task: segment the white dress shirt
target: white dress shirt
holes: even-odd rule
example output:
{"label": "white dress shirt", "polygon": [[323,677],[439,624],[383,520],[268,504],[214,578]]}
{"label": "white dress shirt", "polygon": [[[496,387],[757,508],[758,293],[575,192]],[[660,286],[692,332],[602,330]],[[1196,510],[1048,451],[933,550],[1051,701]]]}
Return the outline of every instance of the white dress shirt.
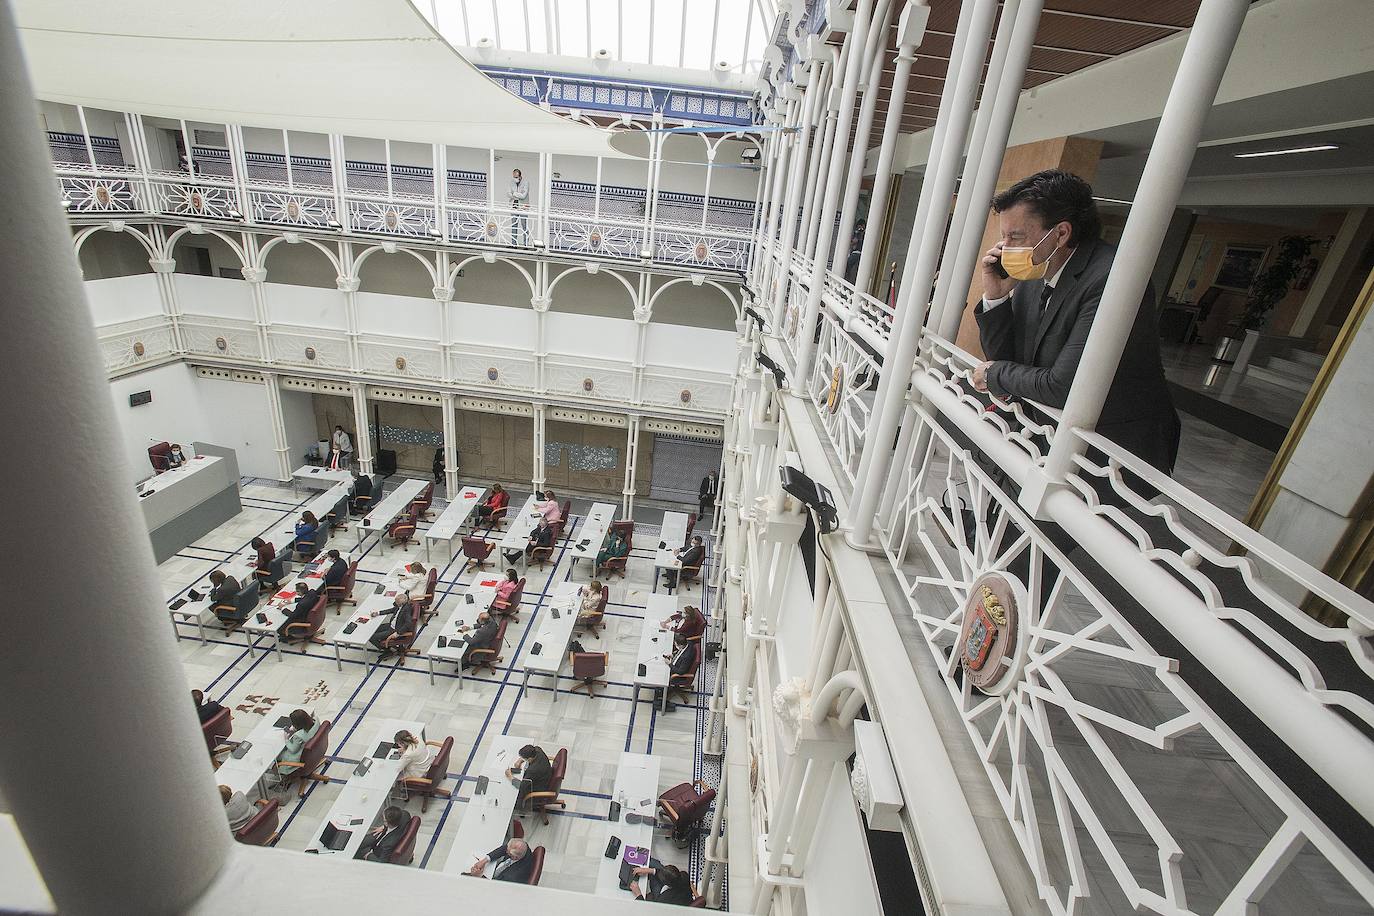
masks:
{"label": "white dress shirt", "polygon": [[[1057,286],[1064,270],[1072,258],[1077,249],[1073,249],[1063,265],[1051,276],[1045,279],[1045,285],[1052,290]],[[989,311],[1004,303],[1010,299],[1012,294],[1008,293],[1007,295],[993,300],[988,300],[985,296],[983,299],[983,308],[984,312]]]}
{"label": "white dress shirt", "polygon": [[402,765],[401,771],[398,779],[421,778],[425,776],[432,757],[432,749],[426,744],[422,742],[413,746],[405,746],[398,758]]}

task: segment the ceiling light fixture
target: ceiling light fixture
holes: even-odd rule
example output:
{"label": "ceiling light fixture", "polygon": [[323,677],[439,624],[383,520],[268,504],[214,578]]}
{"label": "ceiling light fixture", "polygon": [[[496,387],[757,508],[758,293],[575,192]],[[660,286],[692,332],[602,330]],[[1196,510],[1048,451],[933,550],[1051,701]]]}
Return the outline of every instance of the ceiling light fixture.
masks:
{"label": "ceiling light fixture", "polygon": [[1324,144],[1304,147],[1242,153],[1234,154],[1234,158],[1255,158],[1322,151],[1334,150],[1340,148],[1335,144]]}
{"label": "ceiling light fixture", "polygon": [[1128,205],[1132,205],[1133,201],[1125,199],[1098,196],[1094,196],[1092,200],[1108,203]]}

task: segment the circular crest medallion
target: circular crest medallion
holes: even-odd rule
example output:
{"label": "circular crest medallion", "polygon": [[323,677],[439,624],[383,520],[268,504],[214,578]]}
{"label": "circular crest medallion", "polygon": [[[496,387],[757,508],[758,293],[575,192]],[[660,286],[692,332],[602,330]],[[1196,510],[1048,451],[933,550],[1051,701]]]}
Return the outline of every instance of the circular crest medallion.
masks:
{"label": "circular crest medallion", "polygon": [[286,203],[285,211],[288,218],[292,220],[298,220],[300,217],[300,207],[297,201],[291,200]]}
{"label": "circular crest medallion", "polygon": [[499,229],[495,221],[487,221],[485,228],[485,234],[490,239],[495,239],[498,235]]}
{"label": "circular crest medallion", "polygon": [[594,381],[589,377],[583,379],[582,386],[585,392],[591,392],[594,387]]}
{"label": "circular crest medallion", "polygon": [[218,350],[222,352],[227,351],[227,340],[221,336],[215,339],[215,345]]}
{"label": "circular crest medallion", "polygon": [[686,404],[690,403],[692,396],[691,390],[683,389],[680,393],[680,399],[681,403]]}
{"label": "circular crest medallion", "polygon": [[143,357],[145,354],[145,345],[140,341],[135,341],[133,345],[133,351],[136,357]]}
{"label": "circular crest medallion", "polygon": [[193,211],[198,212],[204,210],[204,201],[200,191],[196,190],[191,192],[189,199],[190,206]]}
{"label": "circular crest medallion", "polygon": [[1018,680],[1026,658],[1026,641],[1019,632],[1021,611],[1027,600],[1025,588],[1019,581],[1001,572],[989,572],[978,578],[973,584],[964,610],[963,623],[952,664],[961,665],[970,685],[987,694],[996,695],[1008,692]]}
{"label": "circular crest medallion", "polygon": [[109,206],[111,199],[111,195],[108,187],[103,184],[99,184],[94,188],[93,195],[98,204],[102,206]]}
{"label": "circular crest medallion", "polygon": [[497,367],[489,367],[487,370],[487,376],[488,380],[493,382],[497,381],[499,374]]}
{"label": "circular crest medallion", "polygon": [[591,248],[596,249],[600,247],[602,243],[602,235],[600,231],[594,228],[589,235],[589,244]]}
{"label": "circular crest medallion", "polygon": [[696,260],[701,261],[707,260],[708,250],[706,244],[700,240],[693,248],[693,255]]}
{"label": "circular crest medallion", "polygon": [[308,361],[312,361],[316,359],[317,352],[314,347],[307,346],[305,349],[305,356]]}
{"label": "circular crest medallion", "polygon": [[390,231],[395,231],[399,223],[398,215],[394,209],[388,209],[384,215],[384,224],[386,229]]}
{"label": "circular crest medallion", "polygon": [[399,356],[395,358],[395,366],[398,371],[404,371],[406,367],[407,363],[405,358]]}

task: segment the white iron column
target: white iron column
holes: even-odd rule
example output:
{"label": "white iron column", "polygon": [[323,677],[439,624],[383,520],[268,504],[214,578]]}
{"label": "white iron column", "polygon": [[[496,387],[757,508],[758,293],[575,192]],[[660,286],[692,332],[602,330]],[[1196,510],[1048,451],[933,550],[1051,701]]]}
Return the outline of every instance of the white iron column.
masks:
{"label": "white iron column", "polygon": [[770,265],[775,222],[780,205],[779,197],[784,170],[777,164],[785,133],[778,129],[770,133],[766,144],[767,152],[764,159],[767,178],[764,185],[766,193],[762,218],[755,237],[754,254],[751,276],[753,287],[765,290]]}
{"label": "white iron column", "polygon": [[346,147],[344,137],[338,134],[328,134],[330,164],[333,189],[333,198],[335,210],[334,222],[341,231],[348,232],[351,226],[346,197],[348,191],[347,182]]}
{"label": "white iron column", "polygon": [[531,298],[531,305],[534,310],[536,319],[536,336],[534,354],[536,366],[536,391],[541,394],[546,391],[545,364],[548,353],[546,336],[547,332],[546,316],[549,309],[551,300],[548,296],[536,296]]}
{"label": "white iron column", "polygon": [[150,266],[154,272],[160,300],[171,331],[175,353],[185,353],[186,349],[180,319],[181,318],[174,277],[175,260],[169,257],[165,259],[149,259]]}
{"label": "white iron column", "polygon": [[820,95],[816,84],[820,82],[813,73],[811,83],[805,88],[801,105],[793,103],[793,109],[799,113],[798,133],[791,138],[790,153],[785,151],[782,158],[782,169],[790,173],[789,187],[782,204],[780,219],[781,233],[778,243],[778,255],[770,315],[770,327],[776,331],[782,327],[782,318],[787,291],[790,281],[790,265],[794,248],[798,211],[798,198],[803,170],[799,168],[812,133],[812,124]]}
{"label": "white iron column", "polygon": [[944,238],[944,226],[982,72],[986,46],[998,4],[997,0],[979,0],[962,5],[950,69],[958,78],[945,80],[937,125],[908,252],[893,329],[855,483],[856,498],[851,507],[851,542],[865,547],[871,531],[876,506],[892,454],[891,446],[905,403],[910,374],[925,319],[931,283]]}
{"label": "white iron column", "polygon": [[826,261],[834,231],[835,216],[846,158],[844,154],[854,114],[855,100],[862,62],[862,44],[866,37],[873,0],[859,0],[854,27],[846,42],[851,52],[845,76],[844,88],[835,129],[834,151],[829,160],[825,186],[824,202],[820,210],[816,249],[809,288],[798,332],[796,364],[792,375],[794,393],[804,397],[809,390],[812,360],[814,353],[814,333],[818,317],[827,266]]}
{"label": "white iron column", "polygon": [[638,415],[630,414],[627,418],[627,439],[625,453],[625,479],[622,494],[622,516],[628,519],[632,517],[636,492],[636,481],[640,419]]}
{"label": "white iron column", "polygon": [[817,206],[816,191],[821,168],[833,136],[833,120],[836,110],[831,101],[835,94],[834,81],[843,76],[841,51],[830,48],[830,58],[813,67],[813,86],[808,86],[808,92],[816,97],[807,119],[811,124],[813,138],[809,148],[804,148],[805,159],[799,159],[795,165],[801,179],[801,198],[796,204],[799,208],[799,228],[794,247],[805,255],[808,249],[814,223],[814,212]]}
{"label": "white iron column", "polygon": [[[359,342],[359,326],[356,295],[361,282],[357,276],[336,276],[336,287],[344,297],[347,336],[350,362],[350,366],[353,372],[360,372],[362,368],[361,353]],[[351,264],[351,255],[349,243],[344,243],[344,263]]]}
{"label": "white iron column", "polygon": [[374,470],[367,395],[367,389],[364,384],[355,382],[351,386],[354,408],[354,422],[355,426],[354,443],[355,456],[361,473],[372,474]]}
{"label": "white iron column", "polygon": [[[925,22],[929,15],[929,7],[925,2],[909,4],[903,11],[899,23],[899,47],[880,148],[869,211],[871,223],[874,218],[885,220],[893,172],[892,165],[899,136],[905,96],[917,45],[923,37]],[[883,233],[877,232],[871,224],[865,238],[854,286],[861,292],[866,292],[869,288]]]}
{"label": "white iron column", "polygon": [[828,171],[828,164],[832,158],[839,110],[839,103],[843,90],[842,84],[845,71],[837,65],[833,72],[829,90],[824,98],[824,127],[820,134],[820,142],[813,151],[815,158],[815,169],[808,177],[802,235],[797,244],[798,248],[806,258],[810,259],[816,256],[819,225],[819,214],[822,208],[824,189]]}
{"label": "white iron column", "polygon": [[[884,65],[891,10],[891,0],[880,0],[869,31],[863,66],[863,100],[860,106],[854,138],[850,153],[849,168],[840,211],[840,221],[834,242],[832,263],[836,273],[843,276],[850,251],[869,140],[876,111],[878,92]],[[893,101],[900,106],[904,100],[894,96]]]}
{"label": "white iron column", "polygon": [[274,448],[278,461],[278,481],[291,482],[290,449],[285,427],[284,418],[280,397],[280,381],[278,375],[272,372],[264,372],[262,375],[268,406],[269,419],[272,427],[274,439]]}
{"label": "white iron column", "polygon": [[[450,381],[452,376],[451,363],[451,349],[452,345],[450,303],[453,297],[453,290],[445,285],[431,288],[438,307],[440,332],[439,339],[441,359],[441,378],[446,381]],[[447,253],[439,252],[438,274],[441,278],[447,276]]]}
{"label": "white iron column", "polygon": [[546,426],[545,417],[546,407],[540,403],[533,403],[533,453],[532,486],[537,491],[543,489],[545,484],[544,459]]}
{"label": "white iron column", "polygon": [[[1191,30],[1146,164],[1099,307],[1061,417],[1059,429],[1094,429],[1130,332],[1201,135],[1249,5],[1248,0],[1203,0]],[[1085,446],[1081,438],[1063,431],[1055,439],[1042,472],[1033,472],[1021,500],[1033,512],[1038,512],[1048,484],[1060,485]]]}
{"label": "white iron column", "polygon": [[[85,301],[48,153],[35,127],[39,115],[14,27],[11,3],[0,12],[0,134],[0,182],[12,212],[25,215],[0,224],[0,274],[15,294],[6,302],[4,359],[0,359],[3,427],[57,443],[81,443],[56,461],[26,461],[23,486],[14,487],[6,505],[17,521],[3,539],[7,566],[10,571],[50,569],[56,544],[100,575],[13,575],[6,584],[6,606],[35,624],[22,626],[0,672],[0,790],[60,912],[74,916],[109,913],[114,905],[148,914],[189,912],[219,872],[233,848],[200,728],[190,706],[186,676],[165,619],[154,611],[165,604],[148,539],[138,534],[147,528],[130,483],[138,472],[125,462],[125,443],[112,412],[101,353]],[[61,367],[60,409],[54,409],[54,367]],[[137,831],[137,842],[118,842],[115,834],[126,827]],[[72,511],[54,511],[55,494],[84,522],[72,525]],[[113,615],[90,613],[95,608],[146,611]]]}
{"label": "white iron column", "polygon": [[261,267],[244,267],[242,271],[243,280],[247,283],[253,304],[254,320],[258,330],[258,337],[262,360],[266,363],[275,362],[271,351],[270,330],[270,318],[265,291],[266,269]]}
{"label": "white iron column", "polygon": [[456,439],[457,420],[456,415],[456,396],[450,392],[442,392],[441,399],[445,472],[445,492],[450,502],[459,489],[459,472]]}
{"label": "white iron column", "polygon": [[248,225],[255,225],[255,202],[248,186],[246,155],[241,126],[234,124],[226,124],[226,142],[229,150],[231,173],[240,202],[243,221]]}
{"label": "white iron column", "polygon": [[[632,359],[631,403],[637,404],[642,403],[648,327],[651,320],[651,310],[646,307],[638,307],[633,310],[633,316],[635,323],[635,348]],[[643,293],[647,293],[647,275],[641,275],[643,280]]]}

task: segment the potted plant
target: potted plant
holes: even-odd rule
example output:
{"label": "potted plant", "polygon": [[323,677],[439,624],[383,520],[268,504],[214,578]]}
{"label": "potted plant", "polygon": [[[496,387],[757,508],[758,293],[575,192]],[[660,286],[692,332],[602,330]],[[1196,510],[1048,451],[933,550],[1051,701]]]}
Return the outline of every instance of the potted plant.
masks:
{"label": "potted plant", "polygon": [[1286,296],[1294,282],[1302,271],[1312,249],[1319,240],[1306,235],[1290,235],[1279,239],[1277,253],[1268,268],[1256,275],[1247,292],[1247,299],[1241,315],[1227,324],[1225,335],[1219,342],[1213,357],[1215,361],[1239,366],[1247,364],[1272,309]]}

